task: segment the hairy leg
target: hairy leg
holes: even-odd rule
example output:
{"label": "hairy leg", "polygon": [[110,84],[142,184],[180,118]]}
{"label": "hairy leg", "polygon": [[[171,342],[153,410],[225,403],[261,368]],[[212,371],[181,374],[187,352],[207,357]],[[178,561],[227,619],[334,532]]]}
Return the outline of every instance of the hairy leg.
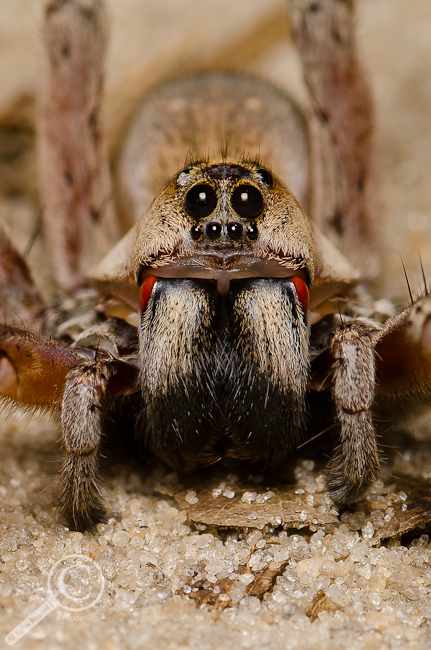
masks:
{"label": "hairy leg", "polygon": [[0,325],[0,397],[14,401],[30,407],[54,409],[61,404],[67,373],[73,368],[83,362],[82,357],[74,351],[57,342],[47,342],[28,332],[12,326]]}
{"label": "hairy leg", "polygon": [[101,108],[103,85],[103,68],[106,37],[106,18],[103,0],[47,0],[45,7],[45,36],[48,58],[47,79],[40,101],[37,124],[41,195],[44,212],[44,226],[53,255],[60,286],[65,289],[71,289],[82,281],[91,266],[112,247],[119,237],[113,206],[106,147],[101,125]]}
{"label": "hairy leg", "polygon": [[305,79],[313,106],[312,131],[317,134],[312,146],[314,150],[312,164],[314,199],[311,215],[324,232],[332,233],[332,240],[336,239],[338,247],[361,272],[364,278],[374,278],[377,274],[377,221],[374,119],[371,95],[365,76],[358,61],[354,25],[354,0],[287,0],[297,48],[301,57]]}
{"label": "hairy leg", "polygon": [[336,409],[336,416],[340,426],[340,443],[328,466],[328,485],[332,498],[339,503],[348,503],[358,501],[378,478],[379,468],[379,459],[376,438],[371,415],[371,409],[374,399],[375,371],[374,354],[371,337],[368,332],[359,325],[351,323],[338,329],[331,342],[330,354],[333,360],[332,379],[332,394]]}
{"label": "hairy leg", "polygon": [[65,454],[58,484],[58,494],[61,510],[66,520],[72,527],[80,530],[92,526],[95,522],[104,520],[104,503],[98,484],[99,465],[98,454],[101,441],[103,426],[102,418],[103,414],[102,404],[105,400],[110,371],[102,364],[78,367],[69,373],[63,397],[61,421]]}
{"label": "hairy leg", "polygon": [[137,373],[135,368],[117,360],[111,359],[91,362],[72,369],[68,374],[62,401],[61,423],[64,448],[64,458],[60,477],[58,481],[58,495],[63,516],[69,525],[79,530],[84,530],[103,520],[105,510],[100,488],[99,456],[101,441],[104,430],[104,419],[109,416],[111,397],[136,391]]}
{"label": "hairy leg", "polygon": [[8,319],[9,323],[18,323],[32,330],[40,329],[45,308],[44,301],[35,286],[25,259],[15,248],[0,224],[0,316]]}
{"label": "hairy leg", "polygon": [[80,353],[57,342],[45,342],[22,330],[7,326],[0,326],[0,396],[7,400],[13,400],[31,408],[61,409],[61,421],[65,454],[60,478],[58,482],[58,492],[62,514],[70,526],[82,530],[103,519],[104,508],[99,486],[99,462],[98,457],[105,416],[109,416],[109,404],[116,396],[134,393],[137,389],[137,370],[134,366],[100,353],[94,361],[86,361]]}

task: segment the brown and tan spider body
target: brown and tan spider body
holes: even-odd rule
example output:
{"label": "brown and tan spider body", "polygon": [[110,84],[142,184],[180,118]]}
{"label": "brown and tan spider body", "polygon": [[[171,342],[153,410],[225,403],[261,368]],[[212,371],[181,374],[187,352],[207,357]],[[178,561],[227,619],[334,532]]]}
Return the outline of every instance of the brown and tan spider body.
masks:
{"label": "brown and tan spider body", "polygon": [[[379,458],[371,410],[376,399],[406,397],[429,392],[431,377],[428,315],[431,309],[427,294],[395,318],[378,312],[364,285],[377,274],[373,122],[369,93],[355,55],[351,2],[290,0],[288,5],[314,111],[306,119],[288,98],[271,85],[258,79],[219,73],[171,82],[148,99],[133,123],[124,147],[118,180],[122,211],[134,226],[116,245],[119,230],[112,207],[105,204],[111,189],[100,117],[101,63],[105,36],[103,3],[52,0],[46,4],[46,30],[51,72],[40,104],[39,143],[44,219],[63,295],[56,308],[47,308],[34,286],[25,263],[4,234],[0,235],[0,267],[6,283],[0,294],[6,311],[19,316],[29,331],[8,324],[0,327],[0,392],[7,401],[60,411],[65,456],[58,488],[63,515],[71,525],[82,529],[103,519],[104,508],[98,485],[100,450],[109,425],[120,435],[125,418],[143,444],[176,467],[212,463],[225,456],[270,464],[288,463],[297,445],[328,428],[337,441],[327,471],[328,488],[337,503],[359,501],[379,475]],[[35,323],[43,338],[30,332]]]}

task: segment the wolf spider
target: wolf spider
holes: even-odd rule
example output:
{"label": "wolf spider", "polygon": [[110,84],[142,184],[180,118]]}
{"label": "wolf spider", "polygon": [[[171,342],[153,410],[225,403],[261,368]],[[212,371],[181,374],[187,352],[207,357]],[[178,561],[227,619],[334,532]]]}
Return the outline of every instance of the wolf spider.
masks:
{"label": "wolf spider", "polygon": [[[103,520],[105,510],[100,487],[100,450],[108,429],[121,436],[125,417],[141,443],[175,467],[214,463],[223,457],[285,465],[299,443],[327,430],[336,440],[327,468],[327,486],[334,501],[343,505],[361,500],[379,475],[379,455],[372,415],[373,403],[429,393],[430,383],[430,301],[427,291],[396,316],[380,313],[366,286],[377,274],[373,112],[368,86],[356,57],[352,2],[335,0],[289,0],[290,17],[313,109],[306,117],[287,96],[266,81],[228,73],[206,74],[169,83],[150,96],[137,114],[125,142],[118,181],[121,207],[135,225],[116,245],[120,230],[113,209],[106,151],[100,117],[105,20],[102,0],[47,0],[44,14],[50,69],[38,117],[39,158],[44,225],[57,275],[61,299],[48,307],[34,285],[27,264],[3,232],[0,236],[0,269],[6,281],[0,293],[9,323],[0,327],[0,391],[5,402],[60,412],[64,454],[57,494],[66,523],[81,530]],[[9,324],[15,314],[24,326]]]}

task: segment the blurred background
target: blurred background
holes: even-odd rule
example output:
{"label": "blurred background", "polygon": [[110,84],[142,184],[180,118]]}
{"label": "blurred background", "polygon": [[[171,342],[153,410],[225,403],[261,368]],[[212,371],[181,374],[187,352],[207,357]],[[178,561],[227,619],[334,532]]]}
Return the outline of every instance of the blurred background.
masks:
{"label": "blurred background", "polygon": [[[127,124],[143,97],[165,80],[204,69],[236,69],[257,73],[289,91],[299,103],[307,102],[299,65],[291,40],[284,0],[160,0],[107,0],[110,17],[110,40],[106,63],[105,122],[111,160],[114,169]],[[392,297],[404,305],[408,297],[399,254],[405,261],[414,293],[421,288],[420,255],[431,280],[431,38],[431,2],[424,0],[357,0],[357,31],[361,60],[370,78],[376,105],[380,170],[382,242],[382,274],[377,286],[379,296]],[[21,251],[25,250],[36,229],[40,207],[38,200],[34,124],[35,99],[43,76],[44,57],[41,27],[43,0],[0,0],[0,218],[9,224],[15,243]],[[29,254],[29,261],[40,283],[46,279],[42,237],[38,237]]]}

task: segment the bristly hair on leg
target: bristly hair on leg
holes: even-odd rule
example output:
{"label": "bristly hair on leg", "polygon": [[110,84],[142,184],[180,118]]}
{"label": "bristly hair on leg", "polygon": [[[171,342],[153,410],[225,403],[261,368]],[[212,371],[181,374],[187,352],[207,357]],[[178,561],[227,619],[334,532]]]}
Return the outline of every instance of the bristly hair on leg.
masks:
{"label": "bristly hair on leg", "polygon": [[423,262],[421,255],[420,256],[420,260],[421,270],[424,286],[424,294],[425,296],[429,295],[429,290],[427,281],[424,269]]}
{"label": "bristly hair on leg", "polygon": [[410,300],[412,306],[414,304],[414,300],[412,292],[411,287],[407,273],[405,263],[400,253],[400,258],[402,263],[404,274],[408,289]]}
{"label": "bristly hair on leg", "polygon": [[327,433],[334,429],[337,425],[335,422],[330,425],[322,430],[318,433],[309,439],[308,439],[299,445],[296,446],[296,450],[300,449],[319,438],[320,437],[326,433]]}
{"label": "bristly hair on leg", "polygon": [[43,205],[39,211],[37,217],[34,229],[30,236],[22,255],[26,259],[27,259],[32,249],[34,244],[42,231],[43,223]]}
{"label": "bristly hair on leg", "polygon": [[341,309],[341,304],[339,299],[338,304],[338,315],[340,320],[339,321],[340,325],[340,329],[344,329],[346,328],[347,320],[346,322],[343,318],[343,315]]}

